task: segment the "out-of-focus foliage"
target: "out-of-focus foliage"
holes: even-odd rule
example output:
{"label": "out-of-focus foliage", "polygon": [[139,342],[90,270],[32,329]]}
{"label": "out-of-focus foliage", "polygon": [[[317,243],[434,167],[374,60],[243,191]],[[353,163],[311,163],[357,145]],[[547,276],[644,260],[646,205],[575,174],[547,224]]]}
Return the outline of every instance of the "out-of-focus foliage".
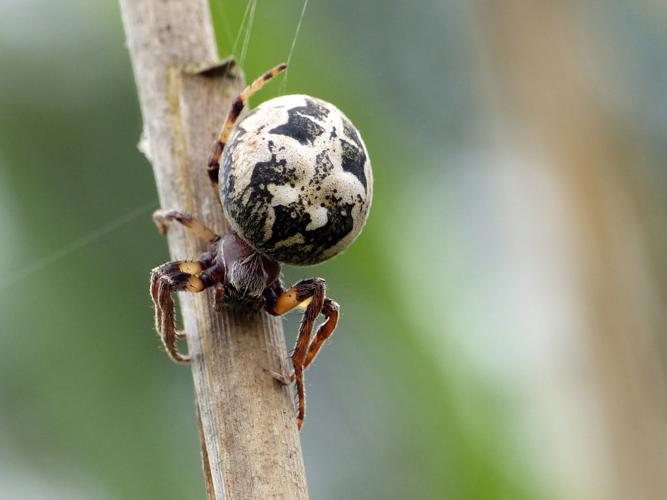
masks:
{"label": "out-of-focus foliage", "polygon": [[[288,269],[287,281],[318,274],[328,280],[328,291],[343,307],[341,325],[307,376],[309,408],[302,439],[311,496],[317,499],[520,499],[553,498],[558,494],[543,452],[541,426],[525,408],[533,395],[523,376],[530,374],[534,351],[515,335],[517,313],[509,308],[513,284],[507,265],[506,223],[494,209],[499,196],[483,136],[487,118],[481,105],[489,84],[481,70],[475,14],[464,1],[310,1],[293,53],[286,88],[280,79],[266,88],[252,102],[287,92],[312,94],[337,104],[362,131],[375,168],[375,201],[366,230],[351,249],[333,261],[311,269]],[[147,288],[148,270],[167,259],[166,245],[149,220],[157,201],[150,165],[137,150],[141,120],[118,8],[113,2],[0,0],[0,344],[0,496],[16,498],[204,498],[189,369],[172,365],[158,347]],[[637,98],[622,102],[640,134],[651,152],[667,127],[662,91],[665,87],[667,36],[656,24],[652,3],[627,6],[616,1],[582,17],[633,65]],[[249,79],[287,58],[302,7],[301,2],[258,2],[246,48],[240,31],[246,0],[211,0],[221,56],[233,49]],[[664,182],[666,173],[649,169],[636,174]],[[666,203],[658,202],[651,216],[664,221]],[[623,30],[602,29],[601,13],[609,24],[622,23]],[[286,321],[288,342],[292,341],[296,318]]]}

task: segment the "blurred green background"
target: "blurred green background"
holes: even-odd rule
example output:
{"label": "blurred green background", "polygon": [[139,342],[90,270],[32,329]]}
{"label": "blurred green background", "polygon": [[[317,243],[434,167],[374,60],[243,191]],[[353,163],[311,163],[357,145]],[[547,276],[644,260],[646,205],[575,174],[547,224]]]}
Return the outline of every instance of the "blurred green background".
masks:
{"label": "blurred green background", "polygon": [[[667,225],[667,100],[667,9],[658,2],[536,2],[524,12],[521,2],[401,1],[310,0],[292,56],[286,88],[281,79],[253,98],[255,103],[286,92],[311,94],[337,104],[361,129],[374,165],[375,201],[365,232],[345,254],[314,269],[287,269],[286,282],[316,275],[327,278],[329,293],[343,306],[340,327],[308,374],[309,410],[302,437],[309,488],[313,499],[440,499],[667,498],[667,447],[665,443],[665,320]],[[116,2],[0,0],[0,499],[57,498],[204,498],[190,371],[168,361],[155,334],[147,287],[149,270],[167,259],[166,244],[149,219],[158,202],[150,166],[137,150],[142,120]],[[287,58],[303,5],[302,1],[257,1],[251,29],[241,29],[247,0],[211,0],[221,56],[234,51],[249,79]],[[600,111],[570,143],[572,129],[567,98],[583,88],[584,107]],[[540,61],[548,68],[572,60],[582,62],[544,85],[545,71],[520,61]],[[284,323],[291,344],[298,317]],[[560,37],[559,26],[574,30],[578,38]],[[558,156],[573,143],[572,155]]]}

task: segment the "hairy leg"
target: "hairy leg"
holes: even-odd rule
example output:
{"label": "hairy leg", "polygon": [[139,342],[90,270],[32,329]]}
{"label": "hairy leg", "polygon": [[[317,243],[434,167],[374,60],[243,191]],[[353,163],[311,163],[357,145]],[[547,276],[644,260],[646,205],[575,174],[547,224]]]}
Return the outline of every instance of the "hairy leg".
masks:
{"label": "hairy leg", "polygon": [[221,238],[219,235],[188,213],[176,210],[156,210],[153,215],[153,219],[161,234],[166,234],[169,226],[170,222],[176,221],[191,231],[197,236],[206,241],[213,242]]}
{"label": "hairy leg", "polygon": [[325,298],[321,313],[325,316],[326,320],[319,328],[315,337],[309,347],[304,364],[304,370],[313,362],[326,340],[333,334],[338,322],[340,306],[334,301],[328,298]]}
{"label": "hairy leg", "polygon": [[[266,308],[269,313],[276,315],[281,315],[298,306],[307,306],[303,316],[292,357],[294,373],[289,379],[293,379],[296,383],[298,402],[297,422],[300,430],[302,426],[305,414],[305,390],[303,373],[308,358],[311,335],[316,318],[323,310],[325,300],[325,281],[319,277],[298,282],[287,290],[281,291],[268,301]],[[321,330],[330,323],[331,314],[327,322],[319,329],[317,338],[320,346],[331,333],[335,324],[335,319],[331,324],[331,332],[325,335]],[[318,347],[313,350],[312,359],[317,353]]]}
{"label": "hairy leg", "polygon": [[222,271],[214,264],[214,255],[212,251],[204,254],[196,261],[175,261],[164,264],[154,269],[151,274],[150,292],[155,308],[155,323],[157,332],[161,339],[169,356],[175,361],[184,363],[189,361],[189,357],[181,353],[175,343],[184,336],[182,332],[177,331],[175,319],[175,308],[172,295],[173,291],[186,291],[194,293],[200,292],[216,284]]}

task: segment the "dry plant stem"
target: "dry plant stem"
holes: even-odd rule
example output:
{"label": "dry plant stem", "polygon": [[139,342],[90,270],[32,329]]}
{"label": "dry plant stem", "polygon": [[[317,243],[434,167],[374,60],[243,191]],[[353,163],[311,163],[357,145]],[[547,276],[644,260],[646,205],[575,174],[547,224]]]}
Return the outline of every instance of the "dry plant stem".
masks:
{"label": "dry plant stem", "polygon": [[[286,350],[280,320],[261,313],[251,317],[215,311],[212,291],[199,294],[181,294],[181,308],[192,365],[208,498],[242,500],[254,498],[308,499],[301,447],[290,390],[275,381],[266,371],[288,371]],[[167,209],[178,209],[193,213],[221,234],[228,229],[206,173],[206,158],[233,99],[242,88],[241,78],[225,64],[209,65],[217,56],[207,0],[120,0],[121,9],[136,80],[144,123],[142,148],[153,165],[161,206]],[[167,235],[172,259],[198,256],[205,248],[180,228],[174,227]],[[196,72],[191,68],[208,66],[208,70]]]}

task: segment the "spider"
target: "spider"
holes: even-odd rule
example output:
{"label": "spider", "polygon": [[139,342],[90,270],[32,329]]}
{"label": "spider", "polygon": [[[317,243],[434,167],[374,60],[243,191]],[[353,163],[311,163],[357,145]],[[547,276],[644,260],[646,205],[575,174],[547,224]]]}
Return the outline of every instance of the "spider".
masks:
{"label": "spider", "polygon": [[[152,270],[150,291],[155,307],[156,329],[169,356],[176,362],[189,362],[189,357],[179,351],[176,344],[186,334],[176,329],[172,293],[181,291],[195,293],[215,287],[217,308],[234,308],[280,316],[297,307],[305,308],[292,356],[293,372],[287,376],[273,375],[285,384],[295,382],[298,402],[297,423],[301,430],[305,414],[304,370],[313,362],[325,342],[336,329],[340,306],[326,295],[325,279],[319,278],[305,279],[286,289],[280,278],[281,264],[304,265],[317,264],[338,254],[356,238],[365,224],[372,197],[372,172],[366,148],[357,130],[342,112],[329,103],[306,95],[288,95],[266,101],[238,121],[251,95],[287,67],[283,63],[268,71],[246,88],[234,101],[212,150],[207,170],[232,231],[222,237],[189,214],[178,210],[158,210],[153,218],[163,235],[172,221],[178,223],[209,243],[209,249],[196,259],[170,261]],[[321,313],[325,320],[312,337],[316,319]]]}

